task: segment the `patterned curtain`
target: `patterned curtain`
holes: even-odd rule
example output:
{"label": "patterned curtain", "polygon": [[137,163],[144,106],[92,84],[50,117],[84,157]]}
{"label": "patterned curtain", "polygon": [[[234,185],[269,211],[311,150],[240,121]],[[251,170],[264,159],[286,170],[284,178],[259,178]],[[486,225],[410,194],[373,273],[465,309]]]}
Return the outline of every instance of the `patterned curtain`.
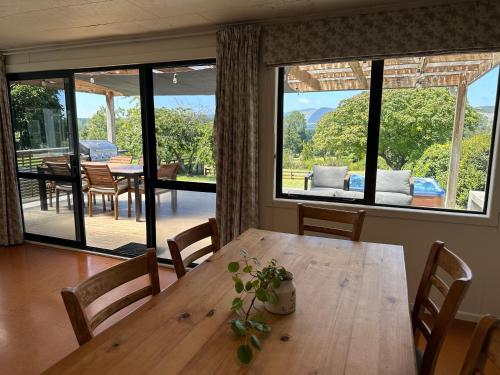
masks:
{"label": "patterned curtain", "polygon": [[217,32],[217,95],[216,118],[217,190],[217,220],[219,225],[221,242],[225,244],[248,228],[258,226],[258,76],[260,27],[253,25],[239,25],[225,28]]}
{"label": "patterned curtain", "polygon": [[444,5],[408,8],[393,11],[377,12],[332,18],[273,24],[264,27],[262,40],[264,64],[271,66],[328,61],[346,61],[365,58],[382,58],[423,54],[437,54],[441,53],[496,49],[500,48],[500,29],[497,24],[500,17],[500,0],[477,0]]}
{"label": "patterned curtain", "polygon": [[12,127],[5,67],[5,60],[4,56],[0,55],[0,245],[3,246],[20,244],[23,240],[23,232],[19,196],[17,183],[16,172],[15,152]]}

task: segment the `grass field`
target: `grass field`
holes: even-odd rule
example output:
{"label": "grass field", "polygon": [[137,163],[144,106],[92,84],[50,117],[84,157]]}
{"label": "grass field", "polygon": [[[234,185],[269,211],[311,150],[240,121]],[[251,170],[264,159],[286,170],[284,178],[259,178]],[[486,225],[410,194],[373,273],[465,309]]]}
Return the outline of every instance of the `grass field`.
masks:
{"label": "grass field", "polygon": [[210,183],[214,183],[216,182],[216,178],[215,176],[197,175],[190,176],[184,175],[177,175],[177,180],[179,181],[198,182]]}

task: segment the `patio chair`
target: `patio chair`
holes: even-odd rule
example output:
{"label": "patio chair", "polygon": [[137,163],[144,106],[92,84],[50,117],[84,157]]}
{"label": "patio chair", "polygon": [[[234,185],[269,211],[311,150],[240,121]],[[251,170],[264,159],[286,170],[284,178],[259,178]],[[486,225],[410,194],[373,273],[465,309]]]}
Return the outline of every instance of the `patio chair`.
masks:
{"label": "patio chair", "polygon": [[304,191],[308,190],[309,181],[311,181],[310,186],[310,190],[321,195],[329,195],[334,196],[336,192],[346,190],[349,188],[349,179],[348,168],[345,166],[327,166],[313,165],[313,171],[305,176],[304,183]]}
{"label": "patio chair", "polygon": [[110,158],[109,163],[122,164],[131,164],[133,159],[133,157],[131,156],[117,155],[119,156],[113,156]]}
{"label": "patio chair", "polygon": [[[71,204],[70,195],[73,191],[73,187],[71,183],[67,182],[59,181],[53,181],[56,198],[56,213],[60,213],[60,206],[59,197],[61,192],[66,193],[67,199],[68,209],[71,210]],[[51,174],[63,176],[71,176],[71,171],[69,165],[65,162],[45,162]],[[88,185],[86,181],[82,181],[82,192],[88,192]]]}
{"label": "patio chair", "polygon": [[[49,162],[64,163],[68,163],[70,162],[69,155],[62,155],[58,156],[48,156],[43,158],[42,161],[43,165],[47,166],[48,161]],[[53,208],[53,193],[55,193],[55,181],[47,181],[46,185],[48,193],[49,193],[49,206]]]}
{"label": "patio chair", "polygon": [[[89,186],[88,193],[89,197],[87,201],[92,202],[95,194],[100,194],[104,196],[110,196],[115,199],[111,201],[112,209],[114,209],[114,214],[115,220],[118,220],[119,206],[119,194],[128,193],[128,217],[131,217],[131,193],[129,184],[126,178],[120,178],[115,180],[112,175],[108,166],[109,165],[99,165],[81,164],[84,170],[88,180]],[[93,213],[93,205],[89,203],[89,217],[92,217]],[[105,201],[103,198],[103,209],[105,212]]]}
{"label": "patio chair", "polygon": [[[157,177],[158,180],[176,180],[179,167],[179,163],[174,163],[170,164],[161,164],[159,167]],[[177,190],[173,189],[167,189],[157,188],[155,190],[156,202],[159,207],[161,203],[159,195],[170,192],[171,194],[171,207],[174,212],[177,208]],[[143,181],[139,186],[139,190],[141,194],[145,194],[145,187]]]}

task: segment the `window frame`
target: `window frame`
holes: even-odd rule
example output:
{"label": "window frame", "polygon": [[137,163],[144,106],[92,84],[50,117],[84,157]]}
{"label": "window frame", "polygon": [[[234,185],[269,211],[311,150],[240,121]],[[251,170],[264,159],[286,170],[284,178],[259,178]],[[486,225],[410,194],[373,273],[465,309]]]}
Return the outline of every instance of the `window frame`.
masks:
{"label": "window frame", "polygon": [[[497,152],[495,148],[500,102],[500,71],[498,75],[490,148],[487,172],[484,206],[482,211],[472,211],[464,209],[457,209],[434,207],[383,204],[375,202],[379,139],[381,122],[382,99],[383,95],[384,60],[376,59],[364,59],[372,62],[371,79],[369,91],[369,109],[367,129],[366,157],[365,162],[365,187],[363,199],[355,198],[329,197],[321,196],[283,193],[283,159],[284,117],[284,100],[285,66],[277,67],[278,82],[277,87],[277,98],[275,168],[275,198],[296,201],[307,201],[356,205],[380,208],[403,209],[403,210],[445,213],[462,214],[469,216],[487,216],[490,199],[494,158]],[[470,53],[462,50],[460,53],[465,54]],[[414,56],[427,56],[420,54]],[[491,52],[500,52],[500,51],[487,51]]]}

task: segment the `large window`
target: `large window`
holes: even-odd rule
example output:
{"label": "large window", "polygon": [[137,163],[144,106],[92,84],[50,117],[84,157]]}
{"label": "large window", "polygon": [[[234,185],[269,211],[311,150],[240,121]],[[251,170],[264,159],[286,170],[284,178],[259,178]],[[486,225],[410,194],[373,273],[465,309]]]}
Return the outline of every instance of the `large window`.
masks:
{"label": "large window", "polygon": [[481,53],[399,58],[374,61],[356,61],[280,67],[279,118],[278,124],[277,197],[285,198],[351,202],[363,204],[482,212],[486,212],[493,141],[495,132],[498,95],[500,53]]}

